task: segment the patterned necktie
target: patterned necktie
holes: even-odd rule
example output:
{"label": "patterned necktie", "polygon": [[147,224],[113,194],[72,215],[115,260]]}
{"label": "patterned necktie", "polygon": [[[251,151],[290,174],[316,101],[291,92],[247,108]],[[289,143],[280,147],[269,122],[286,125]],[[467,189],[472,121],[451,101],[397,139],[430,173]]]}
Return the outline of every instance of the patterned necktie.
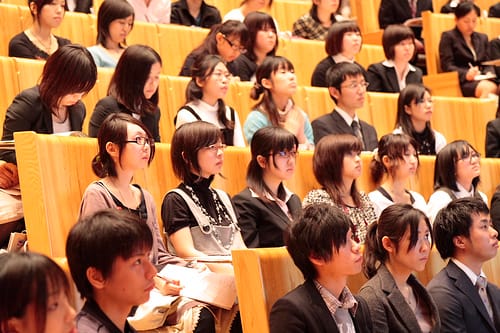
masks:
{"label": "patterned necktie", "polygon": [[488,298],[486,287],[487,286],[487,282],[486,278],[482,276],[478,276],[476,283],[476,287],[478,288],[478,291],[482,301],[484,304],[489,316],[490,317],[492,321],[494,321],[492,308]]}
{"label": "patterned necktie", "polygon": [[354,135],[361,141],[363,150],[364,150],[364,143],[362,134],[360,126],[358,122],[359,121],[353,120],[351,124],[351,127],[353,130]]}
{"label": "patterned necktie", "polygon": [[410,5],[412,18],[415,18],[416,17],[417,5],[417,0],[410,0]]}

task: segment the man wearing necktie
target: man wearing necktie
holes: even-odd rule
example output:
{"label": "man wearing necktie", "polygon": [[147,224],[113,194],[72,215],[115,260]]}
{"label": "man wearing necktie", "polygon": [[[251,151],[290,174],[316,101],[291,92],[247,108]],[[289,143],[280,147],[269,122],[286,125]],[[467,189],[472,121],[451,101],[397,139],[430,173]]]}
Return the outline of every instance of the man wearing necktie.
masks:
{"label": "man wearing necktie", "polygon": [[377,134],[375,128],[369,124],[359,119],[356,113],[357,109],[362,108],[365,100],[368,83],[365,79],[365,73],[364,69],[355,63],[342,62],[334,65],[326,72],[326,79],[330,96],[336,104],[335,109],[330,113],[316,119],[311,123],[316,144],[323,137],[330,134],[351,134],[359,138],[363,145],[363,150],[372,151],[378,146]]}
{"label": "man wearing necktie", "polygon": [[470,197],[452,201],[438,213],[433,225],[434,241],[442,259],[450,258],[448,263],[429,283],[427,287],[438,308],[441,321],[441,333],[455,332],[500,333],[500,290],[496,285],[489,283],[482,269],[482,264],[496,256],[498,249],[497,231],[493,228],[487,205],[480,199]]}

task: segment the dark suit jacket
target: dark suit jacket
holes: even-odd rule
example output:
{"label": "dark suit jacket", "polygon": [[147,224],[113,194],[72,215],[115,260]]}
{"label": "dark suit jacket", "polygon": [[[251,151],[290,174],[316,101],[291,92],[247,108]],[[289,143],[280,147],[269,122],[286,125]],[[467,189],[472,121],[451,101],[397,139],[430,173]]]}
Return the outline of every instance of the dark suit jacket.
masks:
{"label": "dark suit jacket", "polygon": [[[400,89],[397,76],[396,71],[394,67],[387,67],[380,63],[378,63],[369,65],[367,72],[367,81],[369,82],[368,91],[380,92],[395,93],[399,93]],[[409,71],[406,77],[406,84],[414,83],[417,84],[422,84],[422,72],[420,68],[415,67],[415,71]]]}
{"label": "dark suit jacket", "polygon": [[458,72],[461,85],[467,82],[466,78],[466,74],[469,68],[469,63],[480,68],[484,72],[495,72],[493,66],[481,66],[480,63],[489,59],[488,52],[488,38],[486,34],[475,32],[471,35],[471,38],[473,46],[477,55],[477,60],[475,61],[472,53],[459,30],[456,27],[455,29],[448,31],[442,33],[439,46],[439,55],[442,69],[446,72],[453,71],[457,71]]}
{"label": "dark suit jacket", "polygon": [[[365,299],[370,309],[374,332],[383,333],[383,332],[400,333],[411,333],[422,332],[415,315],[402,294],[396,285],[394,278],[383,264],[378,270],[376,275],[364,284],[360,290],[359,296]],[[426,290],[417,280],[412,274],[407,281],[414,291],[419,300],[419,304],[423,303],[427,305],[430,313],[433,327],[432,332],[438,333],[440,328],[440,323],[438,310],[436,305]]]}
{"label": "dark suit jacket", "polygon": [[327,57],[323,59],[318,63],[313,72],[311,79],[311,86],[324,87],[328,87],[328,85],[326,81],[326,73],[328,69],[337,63],[334,60],[331,56],[327,56]]}
{"label": "dark suit jacket", "polygon": [[479,333],[496,333],[500,332],[500,288],[488,282],[487,290],[493,310],[496,324],[492,322],[480,297],[477,288],[473,285],[468,277],[457,265],[450,261],[429,283],[427,288],[437,305],[441,320],[441,332],[466,333],[476,332]]}
{"label": "dark suit jacket", "polygon": [[171,12],[170,23],[175,24],[179,24],[187,26],[199,26],[205,28],[211,28],[215,24],[221,23],[222,19],[219,10],[214,6],[206,4],[203,0],[200,9],[200,19],[198,23],[195,18],[193,18],[189,12],[186,0],[178,0],[180,1],[173,2],[171,6]]}
{"label": "dark suit jacket", "polygon": [[76,2],[76,6],[74,10],[75,12],[90,13],[93,5],[93,1],[91,0],[77,0]]}
{"label": "dark suit jacket", "polygon": [[[270,333],[339,333],[338,327],[316,287],[313,281],[307,280],[305,283],[290,292],[275,303],[272,308],[270,315]],[[357,332],[373,333],[371,321],[368,308],[366,303],[363,299],[357,298],[358,302],[358,307],[355,316],[352,318]]]}
{"label": "dark suit jacket", "polygon": [[[12,103],[7,109],[4,122],[2,140],[12,140],[14,132],[27,131],[32,131],[44,134],[51,134],[54,132],[53,127],[51,111],[44,106],[40,98],[39,86],[36,86],[25,90],[15,97]],[[84,104],[80,101],[67,109],[70,122],[70,127],[72,131],[81,131],[86,112]],[[4,160],[16,164],[15,151],[0,151],[0,160]]]}
{"label": "dark suit jacket", "polygon": [[[132,112],[123,105],[117,102],[116,98],[112,96],[108,96],[98,101],[91,116],[89,123],[89,137],[97,137],[99,129],[101,125],[108,115],[120,112],[132,115]],[[156,111],[152,114],[146,114],[141,117],[141,121],[148,129],[156,142],[160,142],[159,124],[160,116],[160,109],[157,107]]]}
{"label": "dark suit jacket", "polygon": [[[284,246],[284,237],[291,223],[288,217],[278,205],[275,201],[265,201],[258,197],[254,197],[248,188],[247,188],[233,197],[233,203],[240,217],[238,221],[245,244],[249,247],[275,247]],[[299,197],[294,193],[286,203],[293,218],[297,218],[302,209],[301,201]]]}
{"label": "dark suit jacket", "polygon": [[497,237],[500,241],[500,191],[497,190],[492,197],[491,201],[491,205],[490,214],[494,228],[498,231],[498,235]]}
{"label": "dark suit jacket", "polygon": [[486,157],[500,157],[500,118],[492,120],[487,123],[485,145]]}
{"label": "dark suit jacket", "polygon": [[[412,17],[411,13],[411,9],[408,0],[382,0],[380,4],[378,15],[379,23],[381,30],[392,24],[401,24]],[[433,11],[432,0],[418,0],[417,5],[416,17],[421,17],[422,11],[428,10]],[[411,28],[414,31],[416,38],[420,39],[421,31],[420,27]]]}
{"label": "dark suit jacket", "polygon": [[[355,135],[353,130],[336,110],[332,112],[322,116],[314,120],[311,125],[312,125],[315,143],[316,145],[322,137],[331,134],[350,134]],[[378,147],[378,143],[377,134],[375,128],[364,121],[360,120],[360,125],[366,151],[371,151]]]}

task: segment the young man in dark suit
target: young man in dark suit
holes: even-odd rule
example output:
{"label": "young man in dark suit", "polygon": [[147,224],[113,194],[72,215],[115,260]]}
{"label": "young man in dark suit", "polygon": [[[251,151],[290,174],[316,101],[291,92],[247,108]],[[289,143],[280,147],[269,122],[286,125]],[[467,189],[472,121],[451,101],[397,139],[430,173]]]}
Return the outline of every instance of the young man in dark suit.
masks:
{"label": "young man in dark suit", "polygon": [[301,271],[305,279],[304,283],[280,299],[273,305],[270,316],[270,333],[295,332],[321,333],[366,332],[372,332],[372,326],[367,305],[364,300],[354,297],[346,286],[348,276],[361,272],[362,257],[359,244],[352,239],[351,220],[339,209],[327,204],[314,204],[305,208],[301,217],[292,225],[287,244],[287,249],[296,265]]}
{"label": "young man in dark suit", "polygon": [[471,198],[462,198],[451,202],[437,214],[433,227],[434,242],[440,254],[443,259],[451,258],[448,263],[430,282],[427,287],[438,308],[441,321],[441,332],[469,332],[496,333],[500,332],[500,288],[490,283],[481,289],[481,281],[486,278],[482,269],[482,264],[496,256],[498,248],[497,232],[492,225],[487,205],[481,199]]}
{"label": "young man in dark suit", "polygon": [[335,109],[330,113],[315,119],[312,123],[314,138],[316,144],[324,136],[331,134],[351,134],[361,138],[365,150],[371,151],[376,148],[378,144],[377,135],[375,128],[367,123],[359,119],[356,114],[356,110],[363,107],[366,95],[366,89],[368,84],[364,76],[365,71],[362,67],[354,63],[343,62],[336,64],[329,68],[326,74],[326,79],[328,86],[329,93],[336,105]]}

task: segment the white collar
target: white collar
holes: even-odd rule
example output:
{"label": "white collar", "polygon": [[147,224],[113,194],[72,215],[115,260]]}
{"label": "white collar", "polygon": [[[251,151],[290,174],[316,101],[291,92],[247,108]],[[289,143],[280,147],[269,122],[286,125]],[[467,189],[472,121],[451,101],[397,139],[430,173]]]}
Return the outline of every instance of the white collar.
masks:
{"label": "white collar", "polygon": [[[387,59],[381,63],[386,67],[393,68],[395,67],[395,62],[392,60]],[[412,64],[408,63],[408,71],[416,71],[416,69]]]}
{"label": "white collar", "polygon": [[[288,201],[293,194],[284,184],[283,187],[283,188],[285,192],[285,200],[283,201],[284,203],[288,202]],[[272,201],[277,201],[267,192],[264,193],[265,198],[266,198]],[[252,196],[253,197],[260,197],[259,195],[250,188],[249,189]],[[279,198],[278,200],[280,200]]]}
{"label": "white collar", "polygon": [[[476,285],[477,280],[478,276],[467,266],[463,263],[459,261],[459,260],[455,258],[451,258],[451,261],[457,265],[467,276],[471,281],[473,285]],[[480,276],[484,277],[486,280],[486,276],[482,269],[481,270],[479,277]]]}
{"label": "white collar", "polygon": [[453,191],[457,198],[472,197],[474,196],[474,191],[475,189],[473,185],[472,184],[472,188],[470,191],[464,188],[460,183],[456,182],[456,185],[458,189],[458,191]]}
{"label": "white collar", "polygon": [[337,64],[340,63],[345,62],[354,63],[354,58],[352,59],[348,58],[343,55],[339,53],[340,54],[333,55],[332,58]]}
{"label": "white collar", "polygon": [[336,105],[335,109],[341,116],[350,127],[355,119],[359,124],[359,119],[357,116],[357,114],[356,113],[353,119],[348,113],[337,106]]}

